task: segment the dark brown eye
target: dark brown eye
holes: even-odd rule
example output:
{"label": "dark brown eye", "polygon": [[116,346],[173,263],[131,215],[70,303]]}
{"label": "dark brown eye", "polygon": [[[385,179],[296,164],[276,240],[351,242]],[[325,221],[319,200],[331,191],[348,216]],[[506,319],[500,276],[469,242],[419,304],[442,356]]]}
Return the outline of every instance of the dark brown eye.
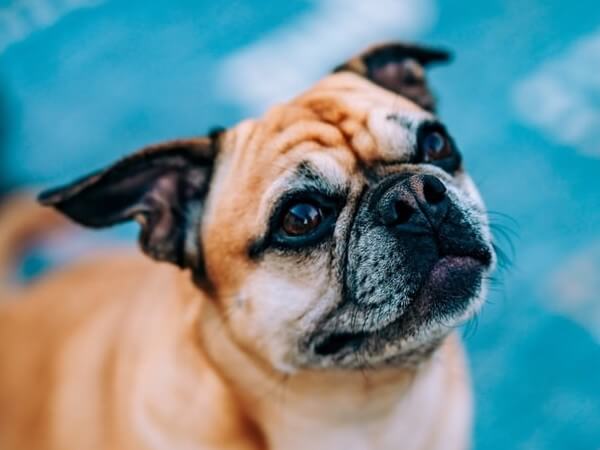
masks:
{"label": "dark brown eye", "polygon": [[421,144],[423,157],[425,162],[442,160],[451,156],[452,154],[452,148],[448,140],[444,134],[438,131],[431,131],[424,135]]}
{"label": "dark brown eye", "polygon": [[321,224],[323,217],[321,209],[309,203],[297,203],[289,208],[283,217],[282,228],[285,233],[290,236],[300,236],[305,235],[316,229]]}

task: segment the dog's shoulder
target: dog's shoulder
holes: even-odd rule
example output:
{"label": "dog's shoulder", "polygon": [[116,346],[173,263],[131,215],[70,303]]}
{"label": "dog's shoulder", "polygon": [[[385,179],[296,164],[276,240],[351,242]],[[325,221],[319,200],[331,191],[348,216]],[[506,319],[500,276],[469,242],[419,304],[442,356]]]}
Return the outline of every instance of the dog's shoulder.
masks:
{"label": "dog's shoulder", "polygon": [[[127,320],[139,302],[165,303],[170,300],[165,296],[176,296],[177,284],[181,278],[178,270],[168,265],[154,263],[132,252],[123,251],[110,254],[98,255],[61,269],[35,282],[16,296],[0,304],[0,356],[10,352],[16,362],[28,358],[38,360],[43,355],[59,350],[54,348],[74,338],[99,322],[106,322],[106,329],[119,326],[118,320]],[[4,365],[0,370],[0,376],[6,370]],[[3,361],[14,359],[2,357]]]}
{"label": "dog's shoulder", "polygon": [[[88,406],[87,412],[95,410],[93,398],[73,398],[61,395],[66,385],[78,396],[90,389],[97,390],[108,382],[118,346],[125,342],[124,333],[145,327],[145,322],[162,313],[157,311],[173,299],[165,297],[174,294],[177,281],[180,277],[177,270],[167,265],[153,263],[140,256],[125,253],[97,257],[57,271],[28,287],[18,296],[0,304],[0,448],[45,448],[45,441],[57,431],[51,429],[51,418],[62,414],[62,409],[71,409],[74,415],[79,408],[75,406],[84,400]],[[154,312],[147,307],[138,314],[143,304],[153,305]],[[12,441],[11,436],[20,440]]]}

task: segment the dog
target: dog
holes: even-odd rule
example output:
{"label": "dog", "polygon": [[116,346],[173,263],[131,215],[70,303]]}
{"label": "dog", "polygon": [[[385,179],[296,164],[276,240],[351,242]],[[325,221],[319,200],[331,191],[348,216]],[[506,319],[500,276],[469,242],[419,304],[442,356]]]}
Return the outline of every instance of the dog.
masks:
{"label": "dog", "polygon": [[346,449],[456,450],[469,448],[472,414],[470,383],[463,349],[454,329],[477,313],[486,296],[486,280],[496,263],[485,206],[465,168],[458,147],[435,112],[435,102],[424,72],[431,65],[449,60],[449,52],[402,42],[374,46],[347,61],[298,97],[270,109],[263,116],[205,136],[172,141],[145,148],[103,170],[42,194],[39,201],[85,227],[100,228],[132,220],[140,223],[139,247],[148,258],[126,252],[90,257],[46,277],[0,304],[0,448],[4,450],[181,449],[255,450],[262,449]]}

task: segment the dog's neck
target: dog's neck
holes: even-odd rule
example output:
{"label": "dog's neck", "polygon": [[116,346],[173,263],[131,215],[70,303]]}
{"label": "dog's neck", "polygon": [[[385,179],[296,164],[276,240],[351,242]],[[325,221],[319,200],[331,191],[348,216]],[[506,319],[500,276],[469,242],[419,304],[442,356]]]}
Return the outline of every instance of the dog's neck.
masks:
{"label": "dog's neck", "polygon": [[[323,371],[301,372],[290,375],[277,374],[243,351],[233,342],[214,305],[207,303],[203,309],[199,330],[202,349],[238,399],[245,413],[262,433],[267,448],[285,450],[342,448],[346,450],[397,449],[400,442],[406,450],[463,448],[470,417],[469,393],[464,381],[461,348],[453,335],[430,359],[417,368],[369,371]],[[444,442],[437,442],[438,436],[444,436]],[[454,435],[454,441],[446,441]]]}
{"label": "dog's neck", "polygon": [[[470,422],[470,401],[460,346],[453,336],[429,360],[416,369],[355,372],[314,371],[285,376],[268,369],[234,344],[214,304],[208,301],[189,300],[173,292],[157,304],[156,298],[147,298],[142,329],[131,327],[131,341],[137,349],[146,349],[138,370],[121,379],[129,389],[130,403],[116,405],[115,414],[133,417],[136,440],[153,449],[197,448],[227,450],[284,450],[307,449],[382,450],[404,448],[408,450],[451,450],[465,448]],[[140,336],[146,336],[143,344],[140,348]],[[133,351],[121,349],[130,356]]]}

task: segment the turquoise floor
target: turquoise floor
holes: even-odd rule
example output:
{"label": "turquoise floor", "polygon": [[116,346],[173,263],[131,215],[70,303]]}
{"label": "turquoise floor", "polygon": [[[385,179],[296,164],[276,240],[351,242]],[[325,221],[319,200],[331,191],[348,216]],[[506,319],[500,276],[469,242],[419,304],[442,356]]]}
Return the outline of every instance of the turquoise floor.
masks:
{"label": "turquoise floor", "polygon": [[[40,0],[27,2],[0,0],[0,97],[5,117],[4,162],[11,183],[45,186],[67,180],[148,143],[178,136],[200,134],[215,125],[229,125],[307,86],[349,54],[373,42],[389,39],[417,40],[452,48],[456,56],[453,65],[432,71],[432,80],[440,99],[440,114],[452,131],[492,213],[500,244],[511,254],[502,232],[508,230],[516,250],[511,269],[498,272],[490,300],[478,320],[465,328],[465,339],[470,350],[477,398],[476,448],[488,450],[600,450],[600,4],[596,1],[522,0],[454,1],[438,0],[338,0],[267,2],[244,0],[226,2],[153,0]],[[29,258],[23,271],[30,273],[103,243],[130,237],[131,228],[89,236],[58,251],[43,249]]]}

